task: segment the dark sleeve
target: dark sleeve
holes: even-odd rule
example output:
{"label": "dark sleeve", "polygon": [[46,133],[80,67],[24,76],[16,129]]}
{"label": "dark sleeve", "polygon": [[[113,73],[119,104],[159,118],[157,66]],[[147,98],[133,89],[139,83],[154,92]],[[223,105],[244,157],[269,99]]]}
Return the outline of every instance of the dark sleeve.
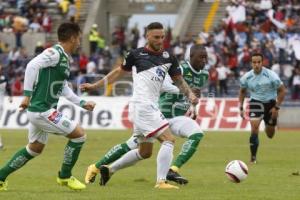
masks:
{"label": "dark sleeve", "polygon": [[134,56],[132,52],[133,51],[131,51],[127,53],[125,57],[122,65],[121,68],[126,71],[132,71],[132,67],[134,64]]}
{"label": "dark sleeve", "polygon": [[171,64],[172,64],[168,72],[171,77],[174,76],[181,75],[181,70],[179,64],[177,60],[174,56],[171,56]]}
{"label": "dark sleeve", "polygon": [[13,95],[11,93],[11,88],[7,78],[6,79],[6,91],[9,96]]}

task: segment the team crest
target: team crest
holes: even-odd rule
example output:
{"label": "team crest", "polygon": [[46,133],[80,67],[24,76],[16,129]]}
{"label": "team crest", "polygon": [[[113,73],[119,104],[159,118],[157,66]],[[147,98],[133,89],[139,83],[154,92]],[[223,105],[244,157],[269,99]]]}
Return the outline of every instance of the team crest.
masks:
{"label": "team crest", "polygon": [[164,59],[165,58],[169,58],[170,56],[168,52],[166,51],[164,51],[162,55]]}
{"label": "team crest", "polygon": [[164,80],[165,75],[166,75],[165,71],[158,67],[156,70],[156,73],[158,77],[162,77]]}

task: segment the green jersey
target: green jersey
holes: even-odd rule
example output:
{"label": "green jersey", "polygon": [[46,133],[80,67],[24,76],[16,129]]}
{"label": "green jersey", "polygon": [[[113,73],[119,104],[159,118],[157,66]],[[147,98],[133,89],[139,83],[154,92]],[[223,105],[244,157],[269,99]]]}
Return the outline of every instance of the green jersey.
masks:
{"label": "green jersey", "polygon": [[[159,101],[160,110],[166,118],[171,118],[184,115],[187,111],[190,105],[187,98],[183,94],[179,94],[179,89],[176,94],[175,92],[176,90],[170,88],[176,86],[171,86],[172,83],[170,83],[171,79],[167,77],[164,83],[165,84],[170,86],[166,86],[164,87],[166,88],[162,90],[171,91],[172,89],[172,92],[165,92],[161,93]],[[197,71],[192,67],[188,61],[182,61],[181,64],[182,74],[184,79],[191,88],[195,88],[199,89],[203,88],[206,84],[208,80],[209,73],[207,70],[203,70]],[[171,89],[166,89],[169,88]]]}
{"label": "green jersey", "polygon": [[28,110],[32,112],[43,112],[57,106],[58,100],[62,93],[70,73],[69,62],[69,58],[60,45],[55,45],[51,48],[48,48],[28,63],[25,74],[24,89],[24,96],[31,96],[30,104]]}

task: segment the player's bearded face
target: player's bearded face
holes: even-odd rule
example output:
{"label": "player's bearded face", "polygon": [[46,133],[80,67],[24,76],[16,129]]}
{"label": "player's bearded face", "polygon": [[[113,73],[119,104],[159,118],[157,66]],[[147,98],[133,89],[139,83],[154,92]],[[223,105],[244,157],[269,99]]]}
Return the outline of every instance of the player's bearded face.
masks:
{"label": "player's bearded face", "polygon": [[253,56],[251,60],[252,67],[253,69],[256,74],[260,73],[262,69],[262,61],[263,63],[262,58],[261,56]]}
{"label": "player's bearded face", "polygon": [[165,37],[165,33],[163,29],[153,29],[155,30],[151,30],[147,32],[147,35],[148,45],[152,50],[156,51],[160,51],[162,49],[163,45],[163,41]]}

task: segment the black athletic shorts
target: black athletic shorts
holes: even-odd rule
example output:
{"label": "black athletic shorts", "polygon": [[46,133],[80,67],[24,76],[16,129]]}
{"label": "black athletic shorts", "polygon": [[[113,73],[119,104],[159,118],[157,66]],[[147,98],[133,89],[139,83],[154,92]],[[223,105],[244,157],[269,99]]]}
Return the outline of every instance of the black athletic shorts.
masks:
{"label": "black athletic shorts", "polygon": [[275,120],[271,118],[271,114],[270,110],[276,105],[276,101],[274,100],[270,100],[269,102],[265,103],[262,102],[254,99],[251,99],[249,103],[249,117],[252,118],[263,118],[264,121],[266,125],[275,126],[277,125],[277,119],[275,119]]}

